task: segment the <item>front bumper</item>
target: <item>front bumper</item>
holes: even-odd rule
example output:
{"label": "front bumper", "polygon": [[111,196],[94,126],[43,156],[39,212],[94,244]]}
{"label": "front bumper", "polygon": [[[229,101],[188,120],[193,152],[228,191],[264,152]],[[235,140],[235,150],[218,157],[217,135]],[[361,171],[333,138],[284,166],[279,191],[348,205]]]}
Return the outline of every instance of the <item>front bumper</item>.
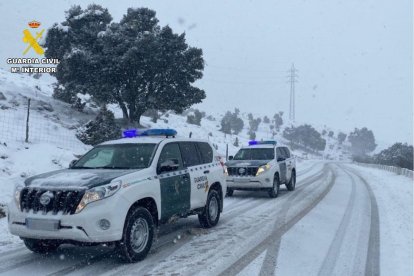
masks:
{"label": "front bumper", "polygon": [[265,173],[264,174],[257,176],[227,176],[226,180],[227,186],[227,188],[244,190],[242,189],[257,189],[272,188],[273,186],[273,180],[271,176]]}
{"label": "front bumper", "polygon": [[[122,236],[126,215],[130,205],[126,199],[121,196],[114,196],[88,204],[80,213],[71,215],[64,215],[60,212],[55,215],[49,214],[44,214],[40,211],[35,214],[32,210],[28,212],[21,212],[17,207],[14,201],[9,204],[8,221],[9,230],[12,234],[23,238],[44,239],[51,239],[68,240],[82,242],[108,242],[120,240]],[[28,229],[25,223],[25,218],[46,219],[60,220],[59,230],[54,231]],[[102,218],[110,221],[110,227],[106,230],[100,229],[99,222]]]}

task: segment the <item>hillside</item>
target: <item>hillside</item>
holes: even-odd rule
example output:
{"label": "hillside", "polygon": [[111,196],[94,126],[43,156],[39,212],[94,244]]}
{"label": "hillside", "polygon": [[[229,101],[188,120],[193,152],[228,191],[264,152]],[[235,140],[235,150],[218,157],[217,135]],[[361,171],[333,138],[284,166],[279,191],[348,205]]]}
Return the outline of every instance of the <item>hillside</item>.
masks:
{"label": "hillside", "polygon": [[[65,103],[52,98],[54,78],[47,76],[42,76],[39,80],[27,75],[13,74],[0,69],[0,91],[2,96],[0,102],[0,123],[1,127],[0,138],[0,204],[5,204],[11,197],[14,184],[21,182],[27,177],[48,171],[67,167],[70,161],[87,151],[90,147],[79,141],[75,136],[76,128],[95,117],[96,111],[92,108],[86,108],[84,112],[78,112]],[[240,146],[246,145],[249,139],[248,130],[248,112],[242,111],[240,115],[244,122],[244,127],[239,135],[226,135],[220,131],[220,121],[224,114],[207,114],[201,121],[200,126],[188,124],[186,115],[178,115],[171,112],[165,114],[154,124],[149,117],[143,117],[141,123],[148,128],[172,128],[178,130],[179,136],[188,137],[191,132],[193,137],[206,139],[212,142],[223,157],[226,153],[227,144],[229,155],[235,154],[239,148],[234,145],[237,136]],[[336,139],[327,138],[327,146],[323,156],[339,157]],[[268,124],[262,122],[256,133],[257,139],[272,139],[271,131]],[[29,122],[29,142],[25,144],[27,110],[28,98],[31,98]],[[305,155],[301,150],[297,150],[293,152],[297,157],[321,158],[321,156]],[[115,106],[110,106],[116,117],[121,118],[121,111]],[[280,143],[289,143],[278,134],[274,138]]]}

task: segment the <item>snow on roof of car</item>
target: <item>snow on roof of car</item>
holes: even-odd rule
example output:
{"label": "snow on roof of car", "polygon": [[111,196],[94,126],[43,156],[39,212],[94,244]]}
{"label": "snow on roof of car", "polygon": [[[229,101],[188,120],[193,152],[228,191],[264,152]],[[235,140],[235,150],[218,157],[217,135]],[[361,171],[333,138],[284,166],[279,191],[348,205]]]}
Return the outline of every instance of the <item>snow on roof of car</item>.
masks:
{"label": "snow on roof of car", "polygon": [[141,143],[154,143],[158,144],[159,143],[165,139],[169,139],[168,138],[160,136],[154,137],[156,136],[152,136],[148,137],[140,137],[126,138],[122,138],[120,139],[107,141],[100,144],[99,145],[118,144],[122,144]]}

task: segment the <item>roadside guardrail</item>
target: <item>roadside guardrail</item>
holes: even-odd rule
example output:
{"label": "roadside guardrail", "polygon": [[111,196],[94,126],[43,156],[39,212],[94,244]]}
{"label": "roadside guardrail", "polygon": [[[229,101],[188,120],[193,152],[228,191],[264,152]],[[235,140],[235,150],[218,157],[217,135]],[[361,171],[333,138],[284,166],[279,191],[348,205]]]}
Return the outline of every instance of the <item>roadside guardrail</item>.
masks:
{"label": "roadside guardrail", "polygon": [[377,164],[364,163],[354,162],[356,164],[361,166],[375,168],[384,170],[396,173],[396,174],[406,176],[412,178],[413,178],[413,171],[405,168],[398,167],[385,165]]}

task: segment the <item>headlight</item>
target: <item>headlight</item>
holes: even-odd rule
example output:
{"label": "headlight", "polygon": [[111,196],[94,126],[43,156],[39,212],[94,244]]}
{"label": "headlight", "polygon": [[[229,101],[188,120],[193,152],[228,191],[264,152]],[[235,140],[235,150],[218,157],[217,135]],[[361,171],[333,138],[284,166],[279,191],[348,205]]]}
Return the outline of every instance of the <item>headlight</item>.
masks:
{"label": "headlight", "polygon": [[260,166],[257,171],[256,176],[257,176],[265,172],[271,168],[271,165],[269,164],[265,164],[267,165]]}
{"label": "headlight", "polygon": [[16,186],[14,192],[14,199],[17,206],[20,211],[21,209],[20,210],[20,205],[21,191],[23,190],[24,186],[19,184],[19,185]]}
{"label": "headlight", "polygon": [[111,183],[106,185],[93,188],[86,191],[76,209],[75,213],[78,213],[82,211],[86,206],[88,204],[92,202],[100,200],[111,196],[117,192],[120,189],[121,185],[121,181],[117,181],[113,183]]}

